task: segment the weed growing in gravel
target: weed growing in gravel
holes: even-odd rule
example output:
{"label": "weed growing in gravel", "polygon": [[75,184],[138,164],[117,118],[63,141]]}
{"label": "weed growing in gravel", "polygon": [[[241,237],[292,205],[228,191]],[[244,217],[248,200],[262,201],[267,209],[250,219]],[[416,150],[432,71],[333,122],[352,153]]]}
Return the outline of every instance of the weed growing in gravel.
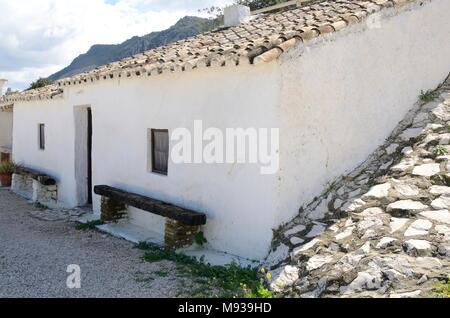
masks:
{"label": "weed growing in gravel", "polygon": [[[146,251],[143,259],[148,262],[156,262],[164,260],[171,261],[175,263],[180,274],[184,276],[188,276],[192,278],[199,278],[195,281],[210,287],[204,291],[210,291],[214,288],[222,291],[220,295],[213,296],[228,297],[267,298],[275,296],[274,294],[263,287],[263,282],[258,276],[258,269],[249,267],[243,268],[234,263],[224,266],[214,266],[204,261],[204,259],[198,260],[196,258],[181,254],[175,252],[147,242],[141,242],[135,247]],[[212,295],[204,295],[197,290],[196,296],[200,296],[207,297]]]}
{"label": "weed growing in gravel", "polygon": [[166,277],[168,276],[168,272],[164,271],[155,271],[154,274],[159,277]]}
{"label": "weed growing in gravel", "polygon": [[35,208],[39,210],[47,210],[48,208],[48,207],[44,205],[39,202],[36,202],[34,205]]}
{"label": "weed growing in gravel", "polygon": [[439,156],[447,155],[448,153],[448,151],[446,147],[441,145],[437,145],[439,146],[434,147],[432,151],[434,155]]}
{"label": "weed growing in gravel", "polygon": [[422,90],[421,92],[420,99],[421,101],[426,102],[430,102],[434,101],[437,96],[437,94],[436,92],[431,90],[427,90],[426,92]]}
{"label": "weed growing in gravel", "polygon": [[83,230],[81,231],[91,230],[95,230],[97,225],[101,225],[104,223],[100,220],[96,220],[98,221],[93,221],[85,223],[78,224],[76,227],[77,230]]}

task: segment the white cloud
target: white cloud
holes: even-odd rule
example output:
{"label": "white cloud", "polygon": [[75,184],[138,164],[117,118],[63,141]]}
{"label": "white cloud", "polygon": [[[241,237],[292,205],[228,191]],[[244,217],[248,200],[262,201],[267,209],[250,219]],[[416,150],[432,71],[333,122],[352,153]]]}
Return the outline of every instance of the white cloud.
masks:
{"label": "white cloud", "polygon": [[47,76],[66,66],[77,56],[85,52],[94,44],[102,44],[119,43],[135,35],[141,36],[150,32],[165,29],[174,24],[177,20],[186,15],[196,15],[198,9],[214,5],[224,6],[233,0],[75,0],[29,0],[25,1],[9,0],[0,0],[0,9],[2,13],[0,21],[0,77],[5,77],[9,79],[9,85],[15,88],[23,89],[32,81],[41,76]]}

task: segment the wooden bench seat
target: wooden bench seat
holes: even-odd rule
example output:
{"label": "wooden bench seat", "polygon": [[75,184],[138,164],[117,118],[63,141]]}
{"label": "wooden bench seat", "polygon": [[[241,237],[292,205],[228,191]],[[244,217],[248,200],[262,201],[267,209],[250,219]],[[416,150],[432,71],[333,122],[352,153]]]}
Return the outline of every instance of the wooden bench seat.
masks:
{"label": "wooden bench seat", "polygon": [[26,175],[39,182],[43,185],[46,186],[52,186],[57,184],[56,180],[52,177],[47,175],[28,168],[20,167],[21,168],[16,169],[15,173],[18,174],[22,175]]}
{"label": "wooden bench seat", "polygon": [[164,217],[175,220],[187,225],[197,226],[206,224],[206,216],[205,214],[186,209],[170,204],[158,200],[133,193],[127,192],[119,189],[104,185],[94,186],[94,192],[98,195],[109,198],[127,205]]}
{"label": "wooden bench seat", "polygon": [[105,185],[94,186],[94,193],[101,196],[101,220],[107,223],[111,222],[116,223],[128,217],[128,207],[131,206],[150,213],[161,216],[166,218],[164,240],[166,248],[175,249],[192,245],[195,241],[196,234],[200,234],[201,226],[206,224],[206,216],[205,214],[183,208],[141,195],[125,191]]}

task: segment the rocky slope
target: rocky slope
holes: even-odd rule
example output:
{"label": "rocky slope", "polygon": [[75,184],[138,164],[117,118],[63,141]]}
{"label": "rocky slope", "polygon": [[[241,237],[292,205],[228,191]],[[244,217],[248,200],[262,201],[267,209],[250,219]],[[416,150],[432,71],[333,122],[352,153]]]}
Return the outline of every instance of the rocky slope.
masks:
{"label": "rocky slope", "polygon": [[69,66],[58,72],[48,78],[53,81],[95,69],[97,67],[156,48],[186,38],[211,30],[214,26],[213,20],[196,17],[184,17],[178,21],[175,25],[166,30],[158,32],[151,33],[142,37],[136,36],[120,44],[114,45],[93,45],[88,52],[77,57]]}
{"label": "rocky slope", "polygon": [[450,279],[450,80],[447,80],[437,91],[421,96],[429,102],[419,102],[394,132],[385,145],[381,147],[359,168],[334,183],[317,199],[308,206],[296,219],[277,231],[273,250],[264,266],[271,271],[270,286],[272,290],[291,296],[310,297],[425,297],[431,294],[437,281]]}

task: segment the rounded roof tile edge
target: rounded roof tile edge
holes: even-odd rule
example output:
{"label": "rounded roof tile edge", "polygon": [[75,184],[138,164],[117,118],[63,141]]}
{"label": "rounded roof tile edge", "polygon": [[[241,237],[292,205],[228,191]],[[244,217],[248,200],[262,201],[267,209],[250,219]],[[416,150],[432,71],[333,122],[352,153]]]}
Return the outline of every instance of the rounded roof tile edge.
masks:
{"label": "rounded roof tile edge", "polygon": [[[53,84],[40,89],[3,96],[0,105],[10,102],[43,99],[50,99],[62,94],[64,86],[84,85],[98,81],[118,78],[151,77],[163,74],[181,73],[204,68],[218,68],[248,64],[257,65],[273,61],[292,48],[300,44],[305,44],[314,39],[326,34],[338,32],[353,24],[360,23],[369,16],[386,8],[401,7],[408,4],[421,3],[428,0],[339,0],[333,1],[329,0],[280,12],[257,16],[249,22],[232,27],[214,30],[120,60],[99,67],[94,70],[58,80]],[[203,41],[209,45],[202,45]]]}

